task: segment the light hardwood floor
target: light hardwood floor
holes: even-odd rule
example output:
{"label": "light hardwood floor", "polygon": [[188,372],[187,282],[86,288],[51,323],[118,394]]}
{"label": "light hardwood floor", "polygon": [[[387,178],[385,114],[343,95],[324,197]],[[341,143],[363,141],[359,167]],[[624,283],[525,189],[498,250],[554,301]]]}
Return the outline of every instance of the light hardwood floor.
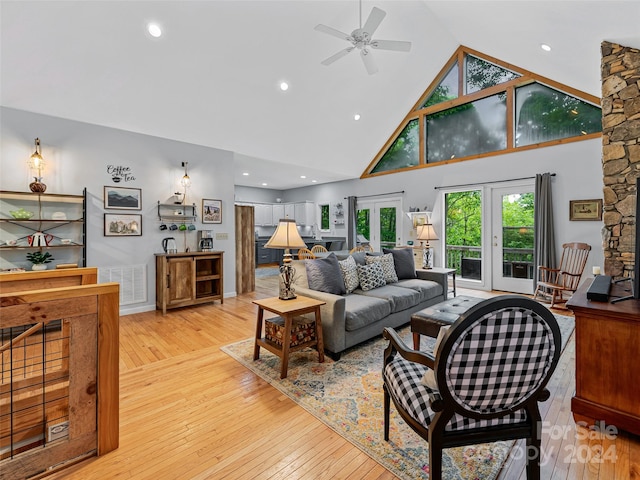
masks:
{"label": "light hardwood floor", "polygon": [[[171,311],[164,317],[158,312],[149,312],[122,317],[120,327],[120,448],[102,457],[89,459],[50,475],[48,479],[320,479],[392,479],[396,477],[275,389],[219,350],[221,346],[253,336],[257,309],[251,300],[273,296],[277,291],[275,278],[257,279],[255,292],[225,299],[224,304],[207,305]],[[581,428],[576,432],[570,410],[570,399],[574,389],[574,349],[572,340],[561,358],[554,381],[550,386],[553,398],[541,406],[549,430],[543,437],[545,453],[549,458],[542,469],[542,479],[640,479],[640,438],[621,433],[610,440]],[[500,476],[501,480],[524,480],[523,460],[518,458],[507,463]],[[488,297],[493,294],[459,289],[459,293]]]}

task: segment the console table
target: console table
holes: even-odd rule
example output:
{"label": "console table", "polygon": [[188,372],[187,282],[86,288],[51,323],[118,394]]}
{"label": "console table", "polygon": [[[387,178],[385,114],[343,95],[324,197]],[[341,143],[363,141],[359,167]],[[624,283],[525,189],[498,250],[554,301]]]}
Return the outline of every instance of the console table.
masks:
{"label": "console table", "polygon": [[[636,434],[640,434],[640,387],[637,364],[640,355],[640,301],[629,300],[614,304],[587,300],[586,293],[593,279],[590,279],[583,283],[566,304],[575,314],[576,393],[571,402],[571,408],[576,422],[583,421],[589,425],[601,420],[620,429]],[[628,283],[612,285],[610,298],[628,295]]]}

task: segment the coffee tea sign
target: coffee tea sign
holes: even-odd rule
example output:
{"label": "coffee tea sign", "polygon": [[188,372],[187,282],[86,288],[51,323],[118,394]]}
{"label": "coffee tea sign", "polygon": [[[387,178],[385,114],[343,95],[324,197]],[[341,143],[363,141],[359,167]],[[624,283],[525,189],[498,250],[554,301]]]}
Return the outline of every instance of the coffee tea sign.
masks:
{"label": "coffee tea sign", "polygon": [[107,165],[107,173],[111,176],[113,183],[128,182],[136,180],[136,178],[133,174],[130,167],[126,166],[112,165]]}

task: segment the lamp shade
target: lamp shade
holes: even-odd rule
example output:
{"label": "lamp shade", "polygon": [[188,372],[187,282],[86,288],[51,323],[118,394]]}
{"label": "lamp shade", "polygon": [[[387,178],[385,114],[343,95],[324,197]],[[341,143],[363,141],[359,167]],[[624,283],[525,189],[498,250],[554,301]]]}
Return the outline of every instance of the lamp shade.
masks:
{"label": "lamp shade", "polygon": [[267,248],[283,249],[296,248],[304,248],[307,246],[300,236],[294,219],[280,219],[276,230],[265,246]]}
{"label": "lamp shade", "polygon": [[421,225],[417,227],[417,234],[418,232],[417,240],[423,241],[438,240],[438,238],[432,224],[428,224]]}

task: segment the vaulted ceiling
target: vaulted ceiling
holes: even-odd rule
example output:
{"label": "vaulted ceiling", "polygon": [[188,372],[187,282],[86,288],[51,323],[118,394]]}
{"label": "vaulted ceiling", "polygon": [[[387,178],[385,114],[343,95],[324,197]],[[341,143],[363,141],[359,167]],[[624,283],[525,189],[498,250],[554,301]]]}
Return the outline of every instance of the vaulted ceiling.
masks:
{"label": "vaulted ceiling", "polygon": [[[366,0],[362,2],[363,23],[374,5],[388,13],[375,34],[376,38],[412,41],[410,53],[374,51],[379,73],[369,76],[355,51],[327,68],[319,62],[349,45],[344,41],[313,30],[319,22],[348,33],[359,26],[358,1],[303,0],[165,1],[2,1],[0,5],[1,39],[0,105],[227,150],[235,152],[236,184],[281,189],[358,177],[458,46],[463,45],[591,94],[600,97],[600,44],[604,39],[640,49],[640,1],[494,1]],[[162,26],[163,36],[152,39],[145,27],[152,20]],[[283,80],[291,86],[285,93],[278,87]],[[539,48],[542,42],[553,47],[550,53]],[[296,174],[282,175],[284,168]]]}

